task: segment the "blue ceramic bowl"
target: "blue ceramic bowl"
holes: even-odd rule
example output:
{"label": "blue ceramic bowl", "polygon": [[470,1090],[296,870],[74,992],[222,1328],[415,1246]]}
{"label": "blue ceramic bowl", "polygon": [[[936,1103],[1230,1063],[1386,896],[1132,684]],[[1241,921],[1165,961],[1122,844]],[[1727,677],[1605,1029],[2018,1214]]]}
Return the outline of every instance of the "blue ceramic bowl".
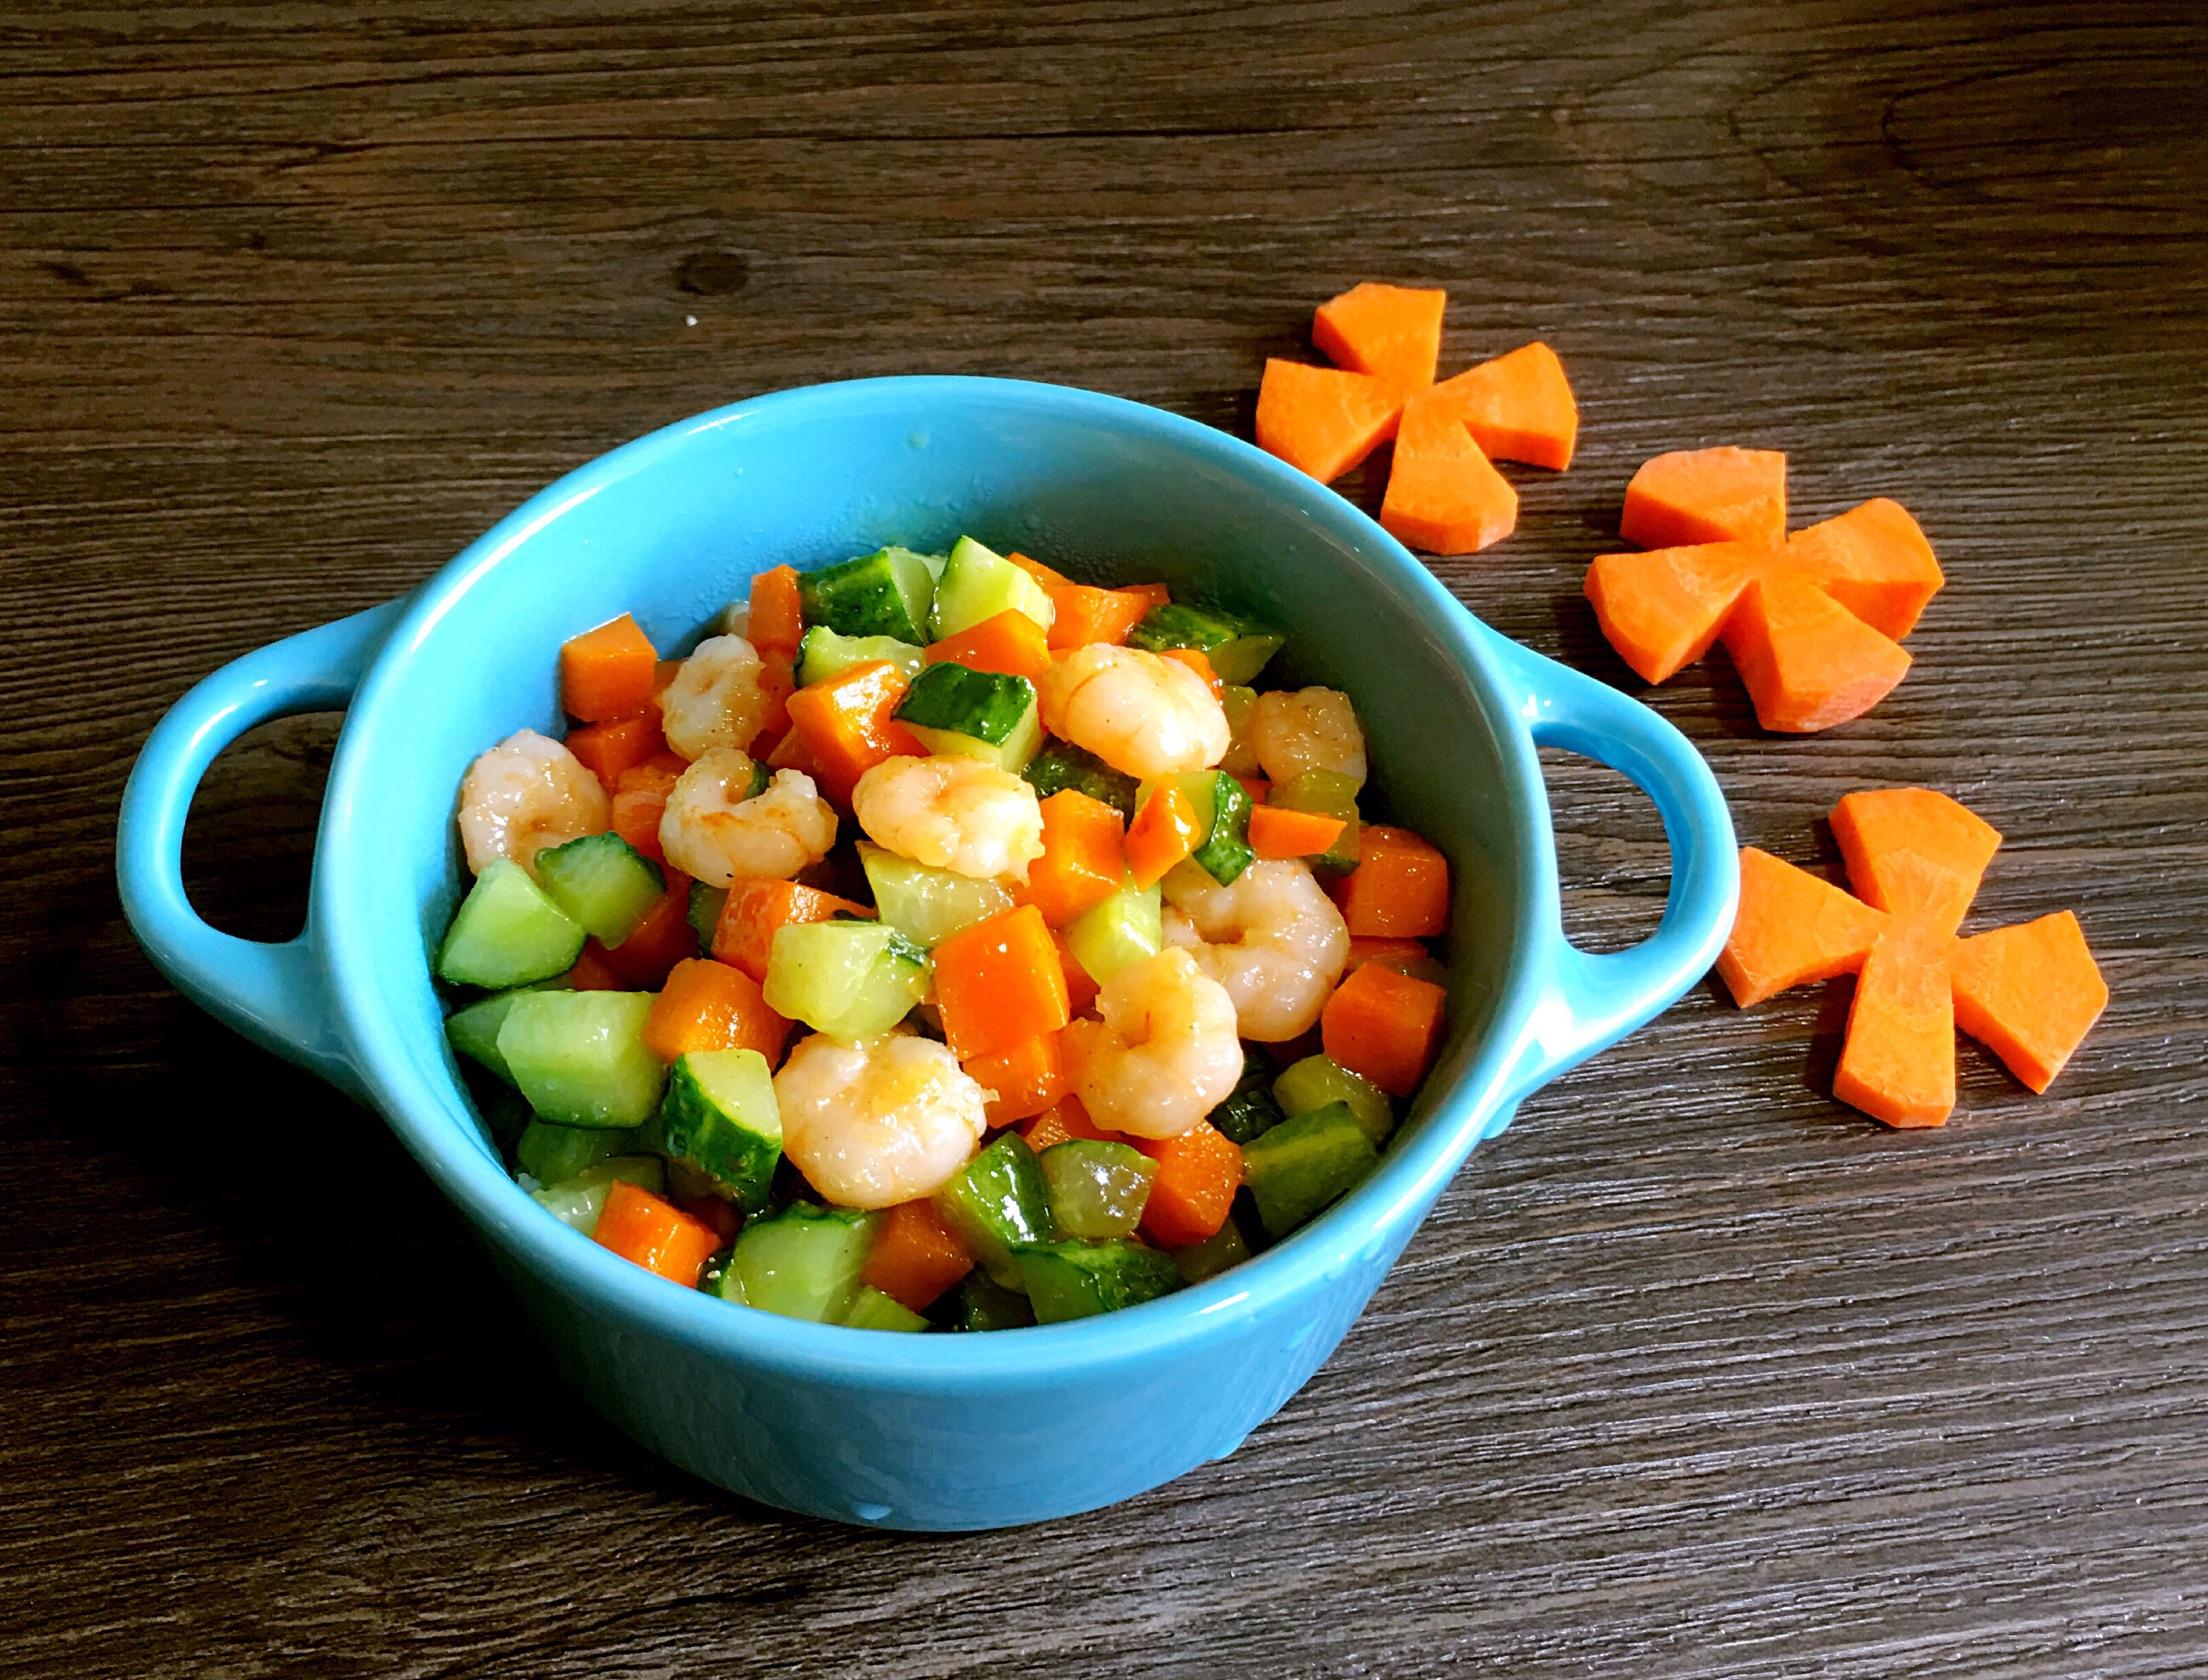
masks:
{"label": "blue ceramic bowl", "polygon": [[[1403,548],[1343,499],[1239,440],[1167,413],[1094,393],[1008,381],[922,377],[850,382],[769,395],[671,426],[589,464],[530,500],[408,598],[252,652],[195,687],[151,734],[124,796],[117,848],[122,898],[139,940],[177,986],[226,1023],[376,1108],[479,1234],[574,1385],[612,1421],[665,1458],[755,1500],[845,1521],[911,1529],[983,1529],[1066,1515],[1129,1497],[1231,1451],[1329,1355],[1457,1168],[1529,1092],[1670,1004],[1711,963],[1734,908],[1737,872],[1729,817],[1705,764],[1666,722],[1605,686],[1525,650],[1472,619]],[[576,631],[632,609],[661,648],[684,647],[760,568],[820,564],[891,542],[940,547],[964,531],[1095,579],[1156,578],[1260,612],[1291,635],[1287,676],[1352,692],[1373,740],[1378,786],[1393,813],[1444,848],[1456,873],[1449,1036],[1437,1067],[1378,1171],[1344,1202],[1255,1261],[1167,1299],[1086,1322],[984,1335],[900,1336],[794,1322],[672,1287],[548,1218],[508,1176],[471,1108],[445,1039],[426,960],[462,882],[451,817],[457,783],[473,755],[520,726],[557,727],[553,649]],[[324,800],[305,932],[287,944],[252,943],[210,929],[187,904],[178,867],[182,825],[212,757],[249,727],[288,713],[347,710]],[[1659,931],[1632,951],[1588,956],[1565,942],[1537,742],[1585,752],[1631,776],[1658,805],[1675,873]]]}

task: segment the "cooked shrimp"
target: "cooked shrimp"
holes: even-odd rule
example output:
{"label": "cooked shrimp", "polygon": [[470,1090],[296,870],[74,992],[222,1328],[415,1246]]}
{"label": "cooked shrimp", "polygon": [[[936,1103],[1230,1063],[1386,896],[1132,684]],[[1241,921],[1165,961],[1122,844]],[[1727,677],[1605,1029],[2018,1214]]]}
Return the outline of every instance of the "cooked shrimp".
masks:
{"label": "cooked shrimp", "polygon": [[751,643],[739,635],[719,635],[701,642],[659,696],[664,734],[670,747],[685,758],[697,761],[716,748],[746,749],[767,721],[774,703],[761,660]]}
{"label": "cooked shrimp", "polygon": [[1077,1093],[1098,1127],[1144,1137],[1172,1137],[1188,1131],[1233,1091],[1245,1064],[1232,999],[1218,983],[1204,974],[1188,951],[1169,948],[1121,969],[1102,987],[1098,999],[1101,1022],[1079,1021],[1067,1029]]}
{"label": "cooked shrimp", "polygon": [[667,860],[678,870],[713,887],[727,888],[735,877],[788,880],[827,854],[835,842],[838,818],[805,773],[787,768],[776,773],[764,791],[752,796],[754,762],[741,751],[723,747],[709,751],[683,771],[666,800],[658,835]]}
{"label": "cooked shrimp", "polygon": [[945,1045],[918,1036],[896,1035],[853,1045],[815,1034],[800,1041],[774,1078],[786,1154],[817,1192],[835,1204],[864,1209],[881,1208],[929,1195],[957,1173],[973,1155],[987,1127],[986,1094]]}
{"label": "cooked shrimp", "polygon": [[1311,687],[1296,692],[1276,691],[1259,694],[1246,724],[1244,739],[1268,778],[1279,783],[1307,770],[1326,770],[1345,775],[1361,787],[1368,773],[1363,731],[1348,696],[1334,689]]}
{"label": "cooked shrimp", "polygon": [[1347,963],[1351,941],[1342,916],[1304,863],[1272,859],[1250,865],[1231,885],[1221,886],[1197,866],[1183,865],[1167,876],[1164,886],[1168,940],[1178,945],[1193,936],[1197,943],[1187,946],[1197,966],[1229,993],[1241,1038],[1275,1044],[1298,1036],[1313,1027]]}
{"label": "cooked shrimp", "polygon": [[853,812],[865,833],[885,849],[926,865],[978,879],[1009,877],[1025,882],[1029,863],[1043,854],[1041,815],[1036,791],[1017,775],[976,758],[941,754],[927,758],[893,757],[862,773],[852,793]]}
{"label": "cooked shrimp", "polygon": [[460,788],[458,822],[470,871],[479,873],[497,858],[510,858],[529,867],[538,851],[610,827],[611,805],[602,783],[562,743],[525,728],[474,759]]}
{"label": "cooked shrimp", "polygon": [[1215,766],[1230,748],[1231,736],[1224,709],[1205,681],[1186,665],[1148,651],[1099,643],[1083,646],[1055,662],[1041,684],[1041,715],[1049,731],[1091,752],[1124,774],[1145,778]]}

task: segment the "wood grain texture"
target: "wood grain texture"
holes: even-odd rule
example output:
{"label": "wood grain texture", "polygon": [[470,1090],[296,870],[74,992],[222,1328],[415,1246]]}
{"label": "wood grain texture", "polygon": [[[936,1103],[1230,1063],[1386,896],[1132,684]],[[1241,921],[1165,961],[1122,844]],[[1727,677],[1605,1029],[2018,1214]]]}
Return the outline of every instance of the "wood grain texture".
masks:
{"label": "wood grain texture", "polygon": [[[759,5],[543,0],[493,16],[433,0],[67,6],[22,0],[0,14],[0,817],[13,878],[0,903],[0,1081],[11,1216],[0,1222],[0,1674],[30,1676],[1419,1676],[2179,1676],[2208,1671],[2208,1080],[2207,541],[2207,36],[2194,5],[1412,3]],[[123,931],[108,874],[114,806],[131,754],[166,702],[223,659],[401,590],[559,471],[670,417],[791,382],[917,369],[1010,373],[1100,387],[1243,429],[1263,356],[1301,353],[1313,303],[1372,275],[1449,286],[1452,366],[1542,333],[1567,356],[1586,411],[1582,462],[1561,479],[1526,473],[1520,534],[1439,571],[1492,624],[1634,691],[1577,594],[1634,464],[1656,449],[1730,440],[1789,450],[1803,518],[1888,493],[1919,513],[1952,578],[1910,644],[1919,667],[1867,720],[1809,741],[1761,738],[1721,655],[1653,697],[1711,756],[1746,837],[1804,863],[1834,862],[1818,818],[1850,787],[1921,780],[1951,790],[2008,833],[1972,927],[2075,906],[2115,990],[2109,1014],[2050,1096],[2034,1099],[1966,1044],[1959,1114],[1943,1133],[1889,1135],[1826,1096],[1846,994],[1799,993],[1742,1013],[1706,986],[1643,1034],[1541,1094],[1465,1174],[1333,1362],[1233,1459],[1110,1513],[1023,1534],[922,1540],[845,1532],[733,1505],[614,1440],[552,1389],[458,1229],[374,1119],[213,1027],[165,987]],[[197,901],[224,926],[281,936],[297,913],[330,719],[259,730],[210,777],[188,853]],[[1666,858],[1646,805],[1607,771],[1551,762],[1573,927],[1593,945],[1629,942],[1661,904]]]}

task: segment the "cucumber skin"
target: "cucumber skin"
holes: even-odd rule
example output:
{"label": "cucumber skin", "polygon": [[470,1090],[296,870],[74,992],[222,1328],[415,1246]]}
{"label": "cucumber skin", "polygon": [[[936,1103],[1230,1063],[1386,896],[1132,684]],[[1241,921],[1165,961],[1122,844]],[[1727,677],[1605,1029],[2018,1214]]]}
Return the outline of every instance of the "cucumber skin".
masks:
{"label": "cucumber skin", "polygon": [[971,1332],[995,1331],[1033,1326],[1037,1321],[1031,1305],[1023,1294],[999,1285],[978,1269],[963,1282],[956,1298],[960,1329]]}
{"label": "cucumber skin", "polygon": [[1122,816],[1131,821],[1136,811],[1138,780],[1111,768],[1093,755],[1067,742],[1054,740],[1047,743],[1021,773],[1042,799],[1070,787],[1119,810]]}
{"label": "cucumber skin", "polygon": [[912,646],[926,642],[930,600],[912,598],[913,566],[925,578],[930,572],[922,556],[893,546],[799,576],[802,617],[807,626],[824,625],[847,637],[886,636]]}
{"label": "cucumber skin", "polygon": [[909,725],[966,736],[992,747],[1002,745],[1037,706],[1035,685],[1023,676],[976,670],[946,659],[927,667],[911,684],[895,711],[896,719]]}
{"label": "cucumber skin", "polygon": [[1238,1145],[1245,1145],[1277,1125],[1286,1116],[1274,1093],[1275,1066],[1270,1056],[1246,1044],[1244,1072],[1234,1089],[1208,1116],[1208,1123]]}
{"label": "cucumber skin", "polygon": [[835,1322],[848,1307],[858,1290],[861,1270],[873,1236],[877,1216],[855,1210],[822,1208],[795,1202],[778,1214],[748,1223],[734,1242],[718,1293],[758,1309],[816,1322]]}
{"label": "cucumber skin", "polygon": [[666,892],[666,880],[660,868],[615,833],[586,835],[538,853],[535,864],[540,885],[561,909],[609,948],[620,945]]}
{"label": "cucumber skin", "polygon": [[[672,1066],[659,1113],[664,1152],[695,1167],[712,1181],[716,1191],[734,1202],[749,1216],[765,1209],[781,1154],[781,1131],[766,1059],[753,1049],[682,1054]],[[740,1093],[749,1099],[743,1113],[732,1112],[712,1087],[735,1083],[758,1088]],[[701,1056],[730,1059],[720,1063],[701,1060]],[[767,1108],[769,1116],[748,1111],[756,1108]]]}
{"label": "cucumber skin", "polygon": [[1231,885],[1256,858],[1246,839],[1251,802],[1246,789],[1231,775],[1217,771],[1202,773],[1214,778],[1212,822],[1205,841],[1190,856],[1220,885]]}
{"label": "cucumber skin", "polygon": [[975,1254],[977,1262],[1001,1287],[1016,1289],[1020,1286],[1012,1251],[1019,1246],[1049,1242],[1055,1238],[1045,1182],[1035,1153],[1017,1133],[1008,1131],[986,1147],[932,1196],[937,1211]]}
{"label": "cucumber skin", "polygon": [[1332,1103],[1283,1121],[1243,1149],[1244,1175],[1267,1234],[1278,1241],[1354,1188],[1377,1165],[1378,1156],[1361,1125],[1345,1103]]}
{"label": "cucumber skin", "polygon": [[1064,1322],[1140,1304],[1183,1287],[1181,1272],[1166,1255],[1135,1243],[1116,1241],[1092,1244],[1076,1242],[1026,1246],[1014,1256],[1038,1323]]}
{"label": "cucumber skin", "polygon": [[1393,1101],[1384,1090],[1318,1052],[1289,1065],[1274,1081],[1270,1091],[1282,1114],[1290,1118],[1337,1102],[1348,1108],[1376,1150],[1391,1136],[1396,1123]]}

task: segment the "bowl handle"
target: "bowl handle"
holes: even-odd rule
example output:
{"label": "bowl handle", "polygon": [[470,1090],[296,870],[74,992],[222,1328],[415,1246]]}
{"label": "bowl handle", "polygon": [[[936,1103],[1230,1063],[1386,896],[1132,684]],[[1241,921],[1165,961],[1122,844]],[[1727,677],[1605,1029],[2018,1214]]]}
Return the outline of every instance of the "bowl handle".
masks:
{"label": "bowl handle", "polygon": [[311,923],[288,943],[259,942],[223,933],[203,921],[189,904],[181,874],[181,844],[193,795],[214,758],[249,729],[278,717],[345,708],[404,602],[395,601],[260,648],[207,676],[176,703],[151,732],[131,772],[122,800],[117,835],[117,878],[124,911],[141,946],[176,987],[237,1031],[358,1097],[362,1088],[335,1026]]}
{"label": "bowl handle", "polygon": [[1601,682],[1489,632],[1518,689],[1517,714],[1534,744],[1577,752],[1623,773],[1649,796],[1659,812],[1672,856],[1671,882],[1660,924],[1649,938],[1621,952],[1587,953],[1570,944],[1559,924],[1536,935],[1545,942],[1542,989],[1512,1082],[1511,1103],[1643,1024],[1677,999],[1713,962],[1732,924],[1738,895],[1738,855],[1730,815],[1708,764],[1679,731],[1652,710]]}

